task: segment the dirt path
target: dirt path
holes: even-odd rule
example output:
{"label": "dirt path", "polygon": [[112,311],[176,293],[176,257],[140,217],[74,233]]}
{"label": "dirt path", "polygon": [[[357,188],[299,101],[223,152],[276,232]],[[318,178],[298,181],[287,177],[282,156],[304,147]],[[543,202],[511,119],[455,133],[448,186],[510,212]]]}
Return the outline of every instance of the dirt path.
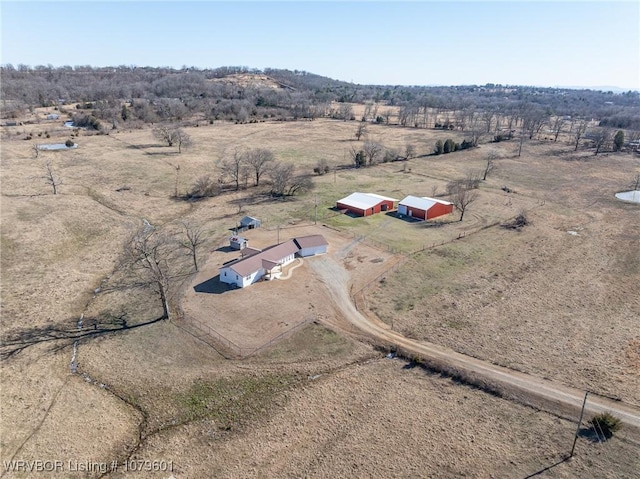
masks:
{"label": "dirt path", "polygon": [[[391,344],[417,356],[449,366],[513,393],[532,405],[564,415],[569,411],[574,414],[580,411],[584,397],[584,391],[557,383],[488,363],[456,352],[448,348],[428,343],[411,340],[392,330],[383,322],[365,317],[356,309],[349,296],[349,276],[346,270],[328,254],[307,263],[319,279],[327,288],[334,302],[346,319],[362,333],[384,344]],[[627,425],[640,430],[640,410],[623,403],[598,396],[592,395],[588,400],[586,410],[590,415],[608,411],[618,417]]]}
{"label": "dirt path", "polygon": [[301,266],[304,262],[305,261],[301,258],[296,258],[295,262],[297,263],[293,265],[288,269],[287,274],[277,277],[278,280],[286,280],[290,279],[294,270]]}

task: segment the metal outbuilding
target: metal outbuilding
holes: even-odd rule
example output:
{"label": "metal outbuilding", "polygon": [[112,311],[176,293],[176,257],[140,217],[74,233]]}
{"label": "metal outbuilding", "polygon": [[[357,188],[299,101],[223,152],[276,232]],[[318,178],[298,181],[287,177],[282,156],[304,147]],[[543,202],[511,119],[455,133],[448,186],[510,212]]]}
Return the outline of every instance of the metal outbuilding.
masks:
{"label": "metal outbuilding", "polygon": [[423,220],[427,220],[451,213],[453,210],[453,204],[447,201],[426,197],[419,197],[409,195],[399,202],[397,214],[401,217],[404,216]]}
{"label": "metal outbuilding", "polygon": [[367,216],[385,211],[391,211],[394,207],[394,203],[399,200],[392,198],[372,193],[362,193],[356,192],[336,202],[337,209],[349,212],[358,216]]}
{"label": "metal outbuilding", "polygon": [[258,219],[253,217],[248,216],[244,216],[240,221],[240,226],[241,230],[252,229],[260,227],[261,223],[262,222]]}

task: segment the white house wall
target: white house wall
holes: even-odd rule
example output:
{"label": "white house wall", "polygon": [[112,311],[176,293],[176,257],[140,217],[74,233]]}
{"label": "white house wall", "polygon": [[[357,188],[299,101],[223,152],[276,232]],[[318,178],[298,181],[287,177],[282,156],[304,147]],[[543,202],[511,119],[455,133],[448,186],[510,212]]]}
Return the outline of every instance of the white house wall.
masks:
{"label": "white house wall", "polygon": [[257,271],[249,275],[242,278],[242,286],[240,287],[244,287],[248,286],[261,279],[265,272],[262,268]]}
{"label": "white house wall", "polygon": [[300,257],[305,257],[312,256],[318,254],[322,254],[327,252],[327,248],[326,245],[322,245],[324,246],[319,246],[306,248],[302,248],[299,252]]}
{"label": "white house wall", "polygon": [[243,288],[261,279],[265,272],[262,268],[255,272],[247,276],[243,277],[238,274],[230,268],[224,268],[220,270],[220,281],[225,283],[232,284],[236,285],[238,287]]}

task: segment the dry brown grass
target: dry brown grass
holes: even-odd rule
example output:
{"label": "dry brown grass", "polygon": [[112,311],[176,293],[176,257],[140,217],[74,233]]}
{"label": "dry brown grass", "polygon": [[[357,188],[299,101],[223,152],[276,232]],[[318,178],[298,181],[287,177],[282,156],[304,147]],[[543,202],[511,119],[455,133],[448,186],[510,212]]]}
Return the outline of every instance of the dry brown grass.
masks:
{"label": "dry brown grass", "polygon": [[[254,240],[268,244],[277,227],[312,221],[315,194],[319,201],[319,222],[347,230],[347,235],[330,235],[333,247],[348,248],[351,232],[381,243],[382,249],[357,243],[345,258],[355,288],[384,272],[391,255],[384,245],[406,252],[465,235],[465,239],[417,255],[394,275],[385,275],[385,287],[367,293],[369,303],[383,320],[394,316],[396,328],[501,363],[639,402],[637,363],[639,265],[637,207],[616,202],[612,196],[638,168],[637,160],[625,155],[588,156],[570,153],[568,144],[526,144],[522,158],[499,159],[499,170],[482,185],[478,202],[472,205],[464,221],[433,228],[410,224],[386,215],[357,219],[334,215],[334,201],[353,191],[374,191],[400,198],[408,193],[430,196],[435,186],[444,193],[445,182],[482,168],[487,149],[411,160],[406,171],[398,162],[364,170],[341,170],[315,179],[315,192],[293,199],[277,202],[254,188],[193,203],[172,199],[178,164],[180,193],[202,174],[218,175],[216,160],[235,148],[266,147],[310,173],[320,158],[332,166],[346,164],[356,125],[352,122],[320,120],[240,125],[217,124],[188,129],[196,147],[181,154],[156,144],[149,130],[113,132],[108,136],[79,135],[77,151],[41,152],[37,160],[21,133],[49,130],[52,142],[64,141],[70,131],[46,122],[3,132],[1,226],[2,334],[54,325],[73,329],[82,313],[94,319],[125,312],[131,324],[157,317],[157,298],[141,288],[107,291],[118,279],[123,244],[144,218],[159,229],[175,231],[183,218],[199,223],[207,235],[203,251],[215,250],[244,213],[261,217],[266,228]],[[142,433],[145,439],[138,454],[149,459],[172,459],[190,477],[261,475],[336,475],[349,469],[357,476],[432,474],[441,478],[464,472],[474,477],[526,475],[555,461],[571,437],[573,426],[488,396],[411,372],[402,373],[386,362],[356,365],[373,354],[371,348],[314,324],[258,357],[243,361],[224,361],[214,350],[171,323],[163,322],[80,343],[78,352],[79,370],[90,380],[69,373],[72,348],[52,351],[48,343],[30,347],[2,364],[2,458],[110,461],[127,457]],[[631,477],[629,443],[618,442],[602,447],[581,443],[580,459],[555,469],[561,477],[588,477],[588,460],[599,476],[614,477],[618,460],[622,477]],[[287,295],[286,281],[272,291],[286,319],[306,314],[311,304],[328,325],[338,320],[320,285],[309,284],[306,271],[300,267],[289,282],[299,280],[294,298]],[[430,153],[436,138],[462,138],[462,134],[371,125],[369,136],[393,148],[415,143],[418,154]],[[482,227],[514,217],[523,208],[534,222],[520,233]],[[238,304],[228,300],[209,306],[230,322],[240,318],[249,289]],[[64,182],[54,197],[40,176],[48,159]],[[235,410],[224,402],[208,402],[215,391],[251,399]],[[268,300],[270,284],[261,284],[254,291]],[[509,157],[515,145],[507,143],[494,148]],[[515,431],[516,440],[502,439],[501,427]],[[516,190],[509,203],[503,184]],[[216,422],[221,416],[230,431],[221,431]],[[268,391],[263,401],[250,393]]]}

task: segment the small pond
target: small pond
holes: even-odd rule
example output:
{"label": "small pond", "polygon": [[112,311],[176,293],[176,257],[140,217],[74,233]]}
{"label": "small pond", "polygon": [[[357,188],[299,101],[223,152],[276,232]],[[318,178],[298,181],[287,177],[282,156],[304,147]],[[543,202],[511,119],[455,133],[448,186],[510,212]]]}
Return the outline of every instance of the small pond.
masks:
{"label": "small pond", "polygon": [[640,203],[640,190],[630,190],[632,191],[620,192],[615,194],[615,197],[620,200],[629,202]]}
{"label": "small pond", "polygon": [[74,149],[78,147],[77,143],[70,147],[68,147],[63,143],[57,143],[55,144],[42,144],[38,145],[38,149],[41,150],[49,151],[56,150],[63,150]]}

